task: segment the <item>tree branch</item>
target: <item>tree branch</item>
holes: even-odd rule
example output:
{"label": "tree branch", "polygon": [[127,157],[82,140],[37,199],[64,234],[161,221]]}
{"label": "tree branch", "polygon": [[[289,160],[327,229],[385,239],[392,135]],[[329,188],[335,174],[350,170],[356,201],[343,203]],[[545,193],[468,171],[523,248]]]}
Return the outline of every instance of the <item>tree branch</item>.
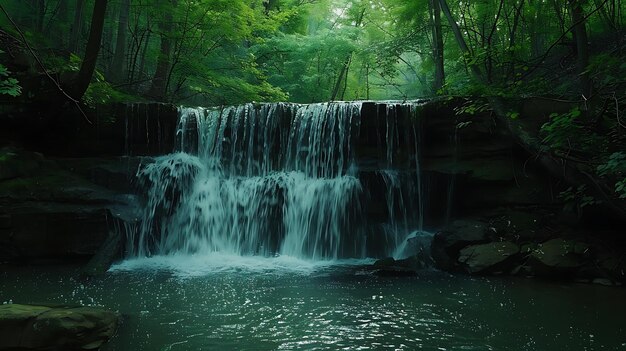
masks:
{"label": "tree branch", "polygon": [[89,124],[93,124],[82,109],[80,105],[80,101],[76,99],[71,96],[63,89],[58,81],[52,77],[42,62],[27,41],[24,34],[19,27],[14,21],[4,7],[0,3],[0,9],[11,23],[21,37],[22,41],[36,61],[45,74],[54,84],[57,88],[69,101],[73,102],[81,113],[84,118]]}

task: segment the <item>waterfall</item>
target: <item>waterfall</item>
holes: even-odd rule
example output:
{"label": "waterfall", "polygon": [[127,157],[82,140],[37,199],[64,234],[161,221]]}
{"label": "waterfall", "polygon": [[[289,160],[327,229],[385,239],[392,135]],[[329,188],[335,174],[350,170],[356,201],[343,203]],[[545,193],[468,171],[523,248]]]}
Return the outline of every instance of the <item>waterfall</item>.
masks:
{"label": "waterfall", "polygon": [[[155,158],[141,167],[137,175],[139,185],[146,190],[145,204],[139,227],[128,240],[127,253],[132,257],[179,254],[208,254],[215,252],[238,255],[285,256],[318,260],[368,256],[373,242],[368,242],[367,201],[379,201],[370,197],[361,180],[356,147],[363,123],[361,102],[334,102],[315,104],[267,103],[215,108],[180,108],[176,139],[177,148],[174,153]],[[379,173],[386,186],[385,200],[389,216],[386,226],[392,234],[383,251],[390,255],[413,231],[422,229],[423,203],[411,205],[406,202],[422,201],[421,186],[418,161],[402,160],[401,151],[413,155],[412,147],[401,146],[401,140],[418,142],[407,128],[400,125],[400,120],[412,118],[405,113],[414,113],[412,104],[387,104],[386,117],[385,140],[387,165]],[[396,170],[404,162],[414,163],[417,168],[402,176]],[[418,190],[408,193],[402,183],[406,178],[418,180],[408,188]]]}

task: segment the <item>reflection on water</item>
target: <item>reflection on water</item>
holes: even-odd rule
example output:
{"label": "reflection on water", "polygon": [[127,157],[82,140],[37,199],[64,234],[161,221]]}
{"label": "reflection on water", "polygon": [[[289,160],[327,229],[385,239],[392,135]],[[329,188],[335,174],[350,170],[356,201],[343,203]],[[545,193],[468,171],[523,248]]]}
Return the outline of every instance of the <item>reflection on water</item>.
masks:
{"label": "reflection on water", "polygon": [[566,285],[521,279],[494,279],[457,277],[434,271],[426,271],[414,278],[377,278],[358,268],[353,261],[330,264],[320,264],[283,258],[265,259],[234,264],[227,258],[193,257],[187,260],[157,258],[121,263],[103,278],[86,281],[75,280],[76,267],[4,267],[0,275],[0,302],[29,303],[45,302],[74,303],[103,306],[123,313],[126,317],[121,330],[106,350],[392,350],[626,350],[626,292],[622,289],[583,285]]}

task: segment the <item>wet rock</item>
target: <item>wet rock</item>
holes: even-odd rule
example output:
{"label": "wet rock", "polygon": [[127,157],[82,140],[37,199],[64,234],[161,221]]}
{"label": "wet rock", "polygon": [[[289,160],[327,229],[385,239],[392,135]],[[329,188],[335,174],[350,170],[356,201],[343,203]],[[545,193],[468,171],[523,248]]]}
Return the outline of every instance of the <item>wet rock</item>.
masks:
{"label": "wet rock", "polygon": [[437,268],[448,271],[454,271],[460,269],[458,262],[459,251],[469,245],[489,242],[488,229],[487,223],[475,220],[456,220],[441,231],[435,234],[431,246],[431,255]]}
{"label": "wet rock", "polygon": [[596,262],[595,266],[606,276],[611,278],[613,280],[622,281],[626,281],[626,260],[624,257],[614,253],[605,252],[599,251],[601,252],[596,252]]}
{"label": "wet rock", "polygon": [[77,174],[38,154],[21,150],[11,150],[8,156],[4,149],[0,154],[0,169],[5,170],[3,166],[7,159],[13,160],[17,164],[33,164],[32,167],[20,166],[19,171],[11,171],[13,176],[0,180],[0,260],[5,261],[44,258],[63,258],[94,255],[105,240],[115,217],[122,217],[127,213],[133,212],[137,206],[134,197],[123,195],[95,184]]}
{"label": "wet rock", "polygon": [[386,258],[380,259],[376,261],[375,260],[374,267],[380,267],[378,268],[394,266],[396,262],[396,260],[392,257],[388,257]]}
{"label": "wet rock", "polygon": [[115,313],[97,308],[85,307],[56,307],[9,304],[0,306],[0,350],[94,350],[99,348],[113,336],[117,327],[119,316]]}
{"label": "wet rock", "polygon": [[120,231],[112,231],[94,256],[90,260],[86,266],[81,271],[81,276],[86,277],[92,277],[101,275],[107,272],[111,265],[115,260],[120,258],[122,250],[123,242]]}
{"label": "wet rock", "polygon": [[473,245],[466,247],[460,251],[458,261],[464,265],[469,273],[474,274],[496,273],[510,270],[511,263],[515,262],[512,258],[520,252],[520,248],[515,244],[511,242],[492,242],[492,243]]}
{"label": "wet rock", "polygon": [[605,278],[596,278],[592,280],[591,283],[599,285],[608,286],[621,286],[623,285],[619,282],[616,282],[612,280]]}
{"label": "wet rock", "polygon": [[0,181],[34,174],[41,166],[44,157],[38,153],[27,152],[9,147],[0,149]]}
{"label": "wet rock", "polygon": [[23,206],[19,205],[13,209],[11,230],[4,230],[0,232],[0,240],[14,249],[11,255],[26,258],[49,257],[65,257],[93,255],[107,236],[108,221],[112,218],[110,211],[106,209],[64,204],[31,204]]}
{"label": "wet rock", "polygon": [[417,272],[414,270],[406,268],[398,267],[388,267],[376,270],[373,274],[380,277],[405,277],[416,276]]}
{"label": "wet rock", "polygon": [[557,238],[538,245],[529,256],[528,263],[537,275],[566,275],[573,274],[579,269],[583,267],[587,261],[586,256],[589,251],[589,246],[585,243],[573,240],[568,240],[561,238]]}
{"label": "wet rock", "polygon": [[56,161],[61,168],[80,176],[95,184],[114,191],[127,193],[134,191],[134,179],[140,164],[147,158],[141,157],[111,157],[107,158],[102,157],[98,158],[72,158],[56,159]]}
{"label": "wet rock", "polygon": [[418,270],[426,268],[430,266],[430,259],[419,255],[415,255],[404,259],[396,260],[391,257],[380,259],[375,262],[373,266],[374,270],[374,275],[381,276],[415,276]]}

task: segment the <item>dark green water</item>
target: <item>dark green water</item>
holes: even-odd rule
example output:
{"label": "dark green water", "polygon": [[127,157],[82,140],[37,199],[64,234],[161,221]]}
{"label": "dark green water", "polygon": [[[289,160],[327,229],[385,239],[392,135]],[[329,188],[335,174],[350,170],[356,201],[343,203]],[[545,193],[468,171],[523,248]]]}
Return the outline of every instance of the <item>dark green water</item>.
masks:
{"label": "dark green water", "polygon": [[172,260],[125,263],[103,277],[86,282],[75,279],[77,267],[17,267],[3,266],[0,275],[0,302],[28,303],[47,302],[90,304],[120,311],[127,317],[118,334],[105,350],[471,350],[626,350],[626,290],[589,285],[546,283],[528,279],[494,279],[453,276],[434,271],[425,271],[415,278],[378,278],[354,267],[330,265],[303,266],[289,261],[276,265],[266,258],[261,264],[251,261],[241,265],[222,264],[213,267],[202,260],[172,264]]}

